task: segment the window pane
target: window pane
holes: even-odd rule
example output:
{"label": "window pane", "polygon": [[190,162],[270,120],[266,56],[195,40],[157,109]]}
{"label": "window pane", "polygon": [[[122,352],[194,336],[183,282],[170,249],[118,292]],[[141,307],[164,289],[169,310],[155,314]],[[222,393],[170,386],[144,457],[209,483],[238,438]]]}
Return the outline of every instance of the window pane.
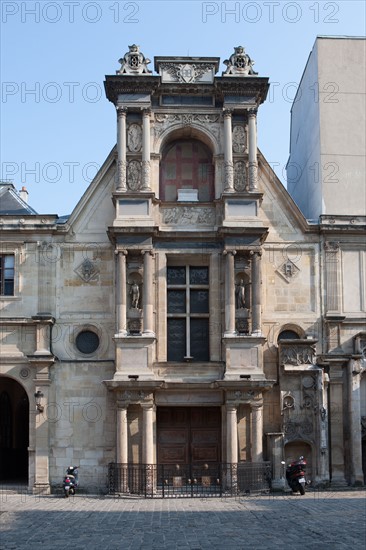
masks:
{"label": "window pane", "polygon": [[168,319],[167,324],[168,334],[168,338],[167,357],[168,361],[183,361],[186,354],[186,319]]}
{"label": "window pane", "polygon": [[5,269],[10,268],[14,269],[14,256],[10,255],[4,257],[4,265]]}
{"label": "window pane", "polygon": [[208,285],[209,283],[208,271],[208,267],[190,267],[190,284],[193,285]]}
{"label": "window pane", "polygon": [[5,281],[4,286],[4,295],[8,296],[12,296],[14,293],[14,281],[12,280],[8,280],[10,281]]}
{"label": "window pane", "polygon": [[209,313],[209,294],[208,290],[191,290],[190,295],[190,309],[191,313]]}
{"label": "window pane", "polygon": [[185,290],[168,290],[168,313],[186,313],[186,294]]}
{"label": "window pane", "polygon": [[190,345],[191,349],[190,351],[194,361],[209,361],[209,319],[190,319]]}
{"label": "window pane", "polygon": [[0,284],[1,294],[9,296],[14,294],[14,261],[15,263],[14,255],[5,255],[0,257]]}
{"label": "window pane", "polygon": [[168,267],[167,270],[167,281],[168,285],[184,285],[186,282],[186,271],[185,267]]}

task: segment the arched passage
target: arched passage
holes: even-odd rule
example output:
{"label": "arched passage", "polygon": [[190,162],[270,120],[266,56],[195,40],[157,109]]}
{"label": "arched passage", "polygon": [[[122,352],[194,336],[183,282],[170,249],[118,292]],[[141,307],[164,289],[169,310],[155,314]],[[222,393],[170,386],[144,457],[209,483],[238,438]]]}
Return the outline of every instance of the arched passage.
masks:
{"label": "arched passage", "polygon": [[313,471],[312,448],[310,444],[304,441],[299,440],[288,442],[285,446],[285,461],[287,466],[291,462],[298,460],[301,455],[306,459],[307,464],[306,469],[306,478],[310,479],[315,479]]}
{"label": "arched passage", "polygon": [[0,481],[27,481],[28,477],[28,457],[29,435],[29,400],[26,392],[22,385],[10,378],[2,376],[0,378]]}

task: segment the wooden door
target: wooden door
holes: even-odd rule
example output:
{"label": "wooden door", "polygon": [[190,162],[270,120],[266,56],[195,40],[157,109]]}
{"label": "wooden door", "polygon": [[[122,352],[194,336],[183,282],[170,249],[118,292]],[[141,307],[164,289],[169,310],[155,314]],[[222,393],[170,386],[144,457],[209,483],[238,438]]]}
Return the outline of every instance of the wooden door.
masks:
{"label": "wooden door", "polygon": [[221,456],[220,450],[221,446],[221,412],[219,407],[158,407],[157,414],[158,464],[188,464],[199,465],[216,463],[220,462]]}

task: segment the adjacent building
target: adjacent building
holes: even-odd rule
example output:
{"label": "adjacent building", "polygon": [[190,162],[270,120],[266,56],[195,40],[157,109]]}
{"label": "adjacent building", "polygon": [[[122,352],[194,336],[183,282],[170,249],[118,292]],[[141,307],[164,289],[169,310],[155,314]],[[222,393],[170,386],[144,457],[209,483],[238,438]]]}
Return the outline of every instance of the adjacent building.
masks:
{"label": "adjacent building", "polygon": [[[362,411],[366,404],[364,380],[366,337],[364,322],[365,217],[359,215],[309,223],[257,148],[257,114],[268,93],[268,79],[255,73],[249,56],[240,45],[225,62],[226,70],[218,77],[219,57],[155,57],[154,74],[139,46],[133,45],[120,61],[121,69],[105,78],[106,94],[116,111],[117,143],[71,215],[66,218],[35,214],[11,184],[2,184],[1,239],[1,324],[0,381],[2,480],[25,476],[30,490],[46,493],[60,484],[67,465],[80,464],[80,478],[86,490],[108,490],[108,474],[129,472],[117,482],[119,491],[133,490],[132,470],[152,472],[161,465],[175,470],[173,481],[183,492],[192,482],[207,487],[225,482],[210,474],[219,465],[227,465],[225,484],[232,483],[245,465],[270,463],[274,488],[284,487],[282,461],[306,455],[313,484],[362,483]],[[159,492],[166,479],[150,476],[151,490]],[[352,294],[352,285],[359,285],[359,303]],[[360,267],[348,274],[347,260]]]}

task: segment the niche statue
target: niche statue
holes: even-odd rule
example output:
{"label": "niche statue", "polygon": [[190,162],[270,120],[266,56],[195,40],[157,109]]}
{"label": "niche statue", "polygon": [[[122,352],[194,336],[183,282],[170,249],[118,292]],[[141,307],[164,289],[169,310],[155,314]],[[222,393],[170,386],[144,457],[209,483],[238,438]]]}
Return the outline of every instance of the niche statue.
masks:
{"label": "niche statue", "polygon": [[245,300],[245,287],[243,279],[241,279],[239,284],[237,285],[236,290],[236,305],[237,309],[242,309],[246,307]]}
{"label": "niche statue", "polygon": [[139,286],[137,283],[133,283],[130,290],[131,302],[131,306],[133,309],[137,309],[139,308],[139,304],[140,294]]}

